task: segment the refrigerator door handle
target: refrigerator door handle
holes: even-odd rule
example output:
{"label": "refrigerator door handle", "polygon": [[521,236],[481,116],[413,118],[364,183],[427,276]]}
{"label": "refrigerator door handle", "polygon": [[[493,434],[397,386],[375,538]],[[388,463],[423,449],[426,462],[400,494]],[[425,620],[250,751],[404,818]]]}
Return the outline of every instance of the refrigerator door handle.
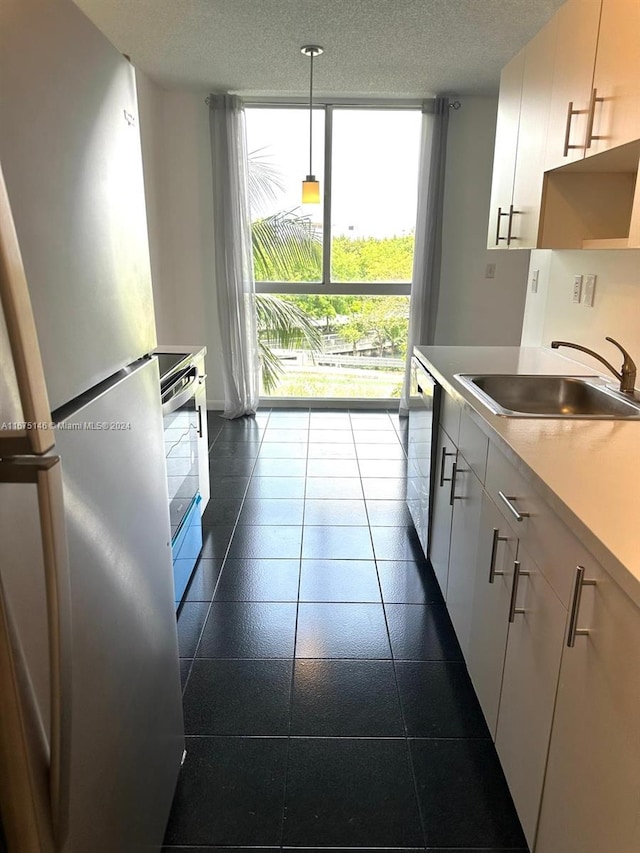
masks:
{"label": "refrigerator door handle", "polygon": [[[51,818],[51,832],[56,849],[61,849],[68,832],[71,742],[71,610],[68,550],[64,512],[62,473],[60,456],[24,457],[0,462],[0,482],[36,484],[41,530],[47,606],[49,651],[51,716],[49,776],[49,807]],[[33,708],[23,710],[23,719],[34,718]],[[29,696],[21,691],[21,703],[29,702]]]}
{"label": "refrigerator door handle", "polygon": [[14,366],[24,423],[13,425],[11,429],[0,431],[0,455],[9,456],[24,453],[43,454],[54,446],[54,438],[50,423],[50,410],[41,357],[24,267],[3,174],[0,167],[0,303],[4,316]]}

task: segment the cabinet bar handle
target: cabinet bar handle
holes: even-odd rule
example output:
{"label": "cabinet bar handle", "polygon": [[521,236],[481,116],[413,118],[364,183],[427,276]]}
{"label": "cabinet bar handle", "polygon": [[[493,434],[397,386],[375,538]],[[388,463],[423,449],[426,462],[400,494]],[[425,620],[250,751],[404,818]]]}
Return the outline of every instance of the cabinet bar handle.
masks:
{"label": "cabinet bar handle", "polygon": [[507,241],[507,246],[510,246],[512,240],[516,240],[520,238],[512,236],[513,215],[519,215],[523,212],[515,209],[511,204],[509,211],[509,215]]}
{"label": "cabinet bar handle", "polygon": [[198,405],[197,409],[198,413],[198,434],[200,438],[203,438],[202,413],[202,407]]}
{"label": "cabinet bar handle", "polygon": [[596,580],[584,578],[585,568],[582,566],[577,566],[573,592],[567,641],[567,646],[570,648],[574,647],[576,636],[585,636],[589,634],[589,630],[585,629],[578,629],[577,624],[583,586],[596,586]]}
{"label": "cabinet bar handle", "polygon": [[449,499],[450,506],[453,506],[455,498],[455,491],[457,468],[457,464],[458,463],[454,462],[452,468],[451,482],[450,493],[450,501]]}
{"label": "cabinet bar handle", "polygon": [[454,462],[452,470],[451,484],[450,499],[450,504],[452,507],[455,500],[462,500],[464,496],[459,496],[455,495],[456,477],[458,473],[467,473],[469,469],[459,468],[457,462]]}
{"label": "cabinet bar handle", "polygon": [[570,137],[572,117],[585,112],[582,110],[573,110],[573,103],[571,100],[568,104],[563,153],[563,157],[568,156],[569,149],[575,149],[582,148],[582,146],[570,144]]}
{"label": "cabinet bar handle", "polygon": [[497,219],[496,238],[495,245],[498,246],[500,241],[508,239],[500,236],[501,218],[510,215],[506,212],[502,212],[502,207],[499,207],[498,210]]}
{"label": "cabinet bar handle", "polygon": [[439,483],[440,487],[443,487],[445,482],[447,482],[452,478],[445,478],[444,474],[445,470],[446,458],[449,456],[456,456],[456,453],[448,452],[445,445],[443,446],[442,451],[440,471],[440,481]]}
{"label": "cabinet bar handle", "polygon": [[514,561],[514,571],[508,621],[512,624],[515,620],[515,614],[524,614],[525,610],[522,608],[517,608],[516,605],[519,580],[521,576],[529,576],[529,572],[521,570],[521,565],[519,561]]}
{"label": "cabinet bar handle", "polygon": [[589,149],[594,140],[600,139],[600,136],[593,136],[593,130],[595,115],[596,104],[604,102],[604,98],[597,98],[597,88],[592,90],[588,112],[587,126],[585,138],[585,149]]}
{"label": "cabinet bar handle", "polygon": [[531,513],[525,512],[521,512],[513,505],[512,501],[518,500],[518,498],[514,496],[506,496],[502,491],[498,491],[499,496],[514,516],[518,522],[524,521],[522,519],[529,517]]}
{"label": "cabinet bar handle", "polygon": [[495,565],[497,556],[498,543],[508,541],[508,537],[500,536],[500,532],[498,528],[493,528],[492,543],[489,576],[489,583],[493,584],[496,576],[503,576],[504,572],[500,571],[496,571]]}

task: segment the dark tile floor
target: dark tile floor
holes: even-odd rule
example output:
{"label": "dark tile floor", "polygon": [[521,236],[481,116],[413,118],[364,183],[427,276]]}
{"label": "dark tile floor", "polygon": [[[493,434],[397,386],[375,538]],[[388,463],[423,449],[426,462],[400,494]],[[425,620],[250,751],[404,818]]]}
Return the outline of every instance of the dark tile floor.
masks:
{"label": "dark tile floor", "polygon": [[183,681],[187,752],[165,838],[167,852],[257,848],[408,849],[464,853],[526,850],[526,845],[496,756],[433,573],[423,557],[403,500],[405,483],[404,422],[388,412],[260,411],[256,418],[230,422],[210,413],[212,499],[204,515],[204,550],[179,614],[178,628]]}

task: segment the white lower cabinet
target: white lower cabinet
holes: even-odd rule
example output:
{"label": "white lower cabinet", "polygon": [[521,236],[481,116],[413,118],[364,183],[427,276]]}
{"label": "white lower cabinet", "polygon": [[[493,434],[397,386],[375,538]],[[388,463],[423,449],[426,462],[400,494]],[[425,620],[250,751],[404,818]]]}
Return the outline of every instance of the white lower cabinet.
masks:
{"label": "white lower cabinet", "polygon": [[517,564],[519,568],[516,590],[513,594],[497,725],[495,744],[529,846],[533,850],[542,793],[567,616],[567,611],[534,562],[519,542]]}
{"label": "white lower cabinet", "polygon": [[449,566],[449,559],[453,502],[451,494],[452,484],[452,474],[457,454],[457,448],[444,429],[438,428],[437,469],[432,475],[433,481],[431,527],[429,542],[429,557],[444,597],[446,597]]}
{"label": "white lower cabinet", "polygon": [[483,491],[469,647],[467,662],[471,677],[496,748],[530,848],[534,845],[560,663],[567,611],[511,529],[487,493]]}
{"label": "white lower cabinet", "polygon": [[[490,445],[484,482],[479,479],[444,429],[440,426],[434,498],[430,556],[529,845],[533,853],[640,853],[640,611],[533,489],[532,483],[500,452]],[[583,566],[581,586],[573,579],[578,577],[577,566]]]}
{"label": "white lower cabinet", "polygon": [[458,452],[457,461],[453,470],[452,494],[454,506],[452,520],[448,579],[446,593],[447,608],[465,659],[469,657],[471,619],[473,604],[476,554],[479,530],[482,493],[482,485],[463,456]]}
{"label": "white lower cabinet", "polygon": [[477,553],[475,585],[471,619],[471,635],[467,663],[470,675],[492,737],[495,738],[509,622],[508,618],[514,566],[517,552],[517,539],[505,523],[490,497],[484,491],[481,500],[481,515]]}
{"label": "white lower cabinet", "polygon": [[564,646],[536,849],[536,853],[638,853],[640,806],[640,614],[637,607],[594,561],[584,566],[586,579],[596,581],[596,586],[584,586],[577,616],[578,630],[590,633],[576,635],[573,647]]}

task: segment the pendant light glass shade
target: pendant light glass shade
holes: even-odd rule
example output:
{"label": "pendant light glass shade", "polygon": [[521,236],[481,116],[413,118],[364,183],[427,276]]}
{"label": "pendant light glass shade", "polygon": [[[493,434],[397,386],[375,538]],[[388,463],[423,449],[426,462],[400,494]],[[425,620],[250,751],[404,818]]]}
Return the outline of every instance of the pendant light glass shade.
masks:
{"label": "pendant light glass shade", "polygon": [[302,204],[319,204],[321,200],[320,195],[320,185],[312,171],[312,152],[313,130],[313,102],[312,98],[313,90],[313,58],[323,53],[323,48],[316,45],[306,45],[301,48],[301,52],[310,58],[310,77],[309,100],[309,172],[302,184]]}
{"label": "pendant light glass shade", "polygon": [[320,186],[319,181],[316,180],[314,175],[307,175],[306,179],[302,182],[302,203],[307,204],[316,204],[320,203]]}

